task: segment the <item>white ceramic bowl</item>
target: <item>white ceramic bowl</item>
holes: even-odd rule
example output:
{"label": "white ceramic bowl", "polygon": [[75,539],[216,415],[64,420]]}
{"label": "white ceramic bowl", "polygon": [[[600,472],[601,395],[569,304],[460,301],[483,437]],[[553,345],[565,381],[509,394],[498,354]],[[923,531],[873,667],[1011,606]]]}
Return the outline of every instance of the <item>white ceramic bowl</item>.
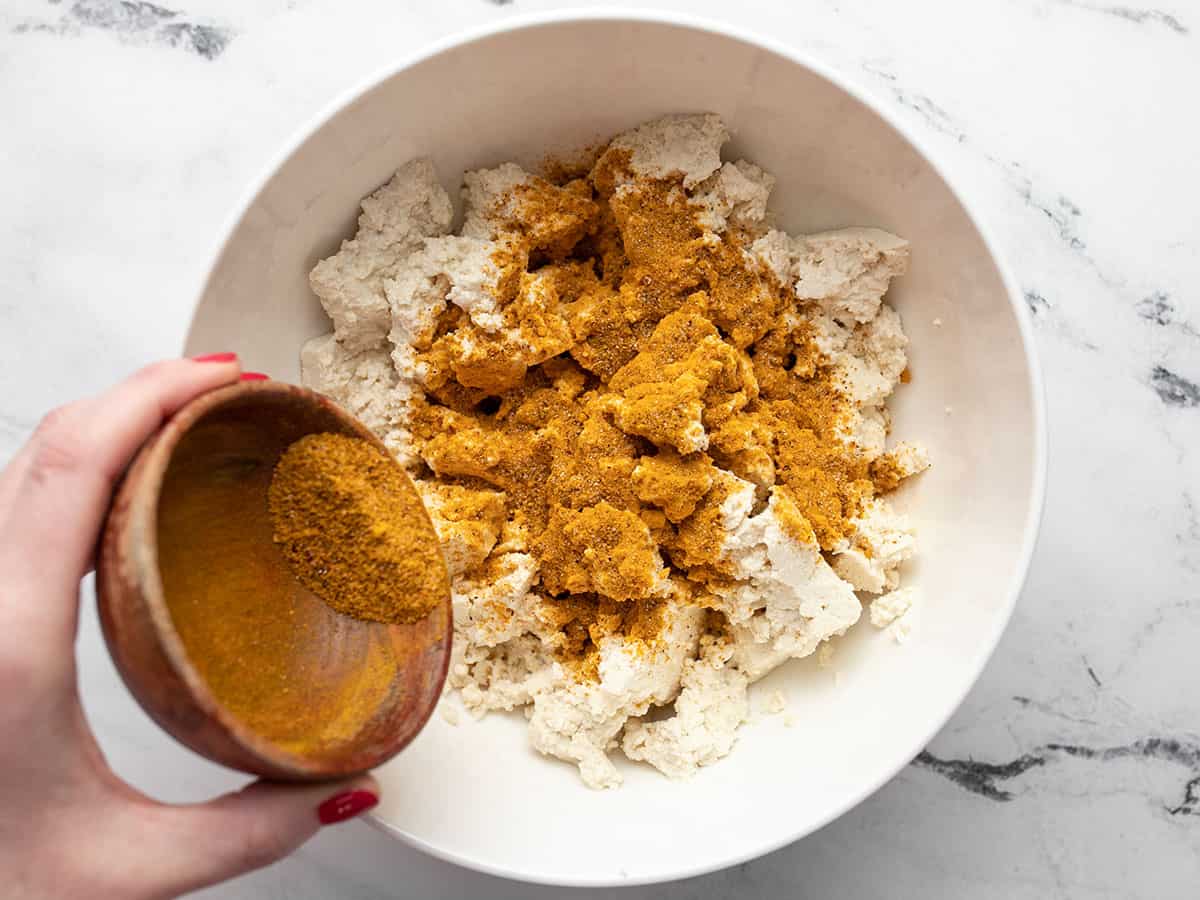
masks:
{"label": "white ceramic bowl", "polygon": [[528,745],[523,717],[498,715],[452,727],[437,716],[405,753],[378,772],[386,791],[376,819],[389,832],[440,857],[499,875],[547,883],[590,885],[648,882],[695,875],[755,857],[809,833],[861,801],[914,757],[946,721],[976,679],[1007,623],[1027,568],[1042,503],[1045,429],[1041,387],[1021,298],[978,223],[937,168],[898,124],[820,65],[778,46],[675,16],[579,13],[518,19],[439,46],[347,95],[282,156],[236,217],[214,263],[188,339],[187,351],[238,350],[247,365],[295,381],[301,343],[329,327],[305,280],[310,267],[352,233],[360,199],[388,178],[396,166],[416,154],[433,157],[445,185],[455,196],[462,171],[511,159],[533,167],[550,152],[569,151],[665,112],[717,111],[733,130],[728,157],[746,156],[779,177],[771,204],[788,231],[805,231],[852,224],[882,226],[911,240],[913,267],[889,294],[910,334],[912,381],[894,399],[894,435],[923,440],[935,465],[898,498],[920,526],[920,550],[905,579],[921,591],[923,614],[912,640],[899,646],[864,621],[838,644],[832,672],[808,661],[787,665],[756,686],[757,699],[777,688],[788,694],[791,728],[777,715],[746,725],[732,755],[685,783],[672,782],[645,767],[624,763],[625,787],[602,793],[583,788],[572,766],[538,756]]}

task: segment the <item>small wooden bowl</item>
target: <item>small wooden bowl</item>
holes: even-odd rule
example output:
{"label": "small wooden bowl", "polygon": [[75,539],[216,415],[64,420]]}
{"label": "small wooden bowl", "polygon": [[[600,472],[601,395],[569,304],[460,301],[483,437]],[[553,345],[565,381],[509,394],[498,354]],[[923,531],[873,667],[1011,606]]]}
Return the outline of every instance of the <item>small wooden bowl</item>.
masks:
{"label": "small wooden bowl", "polygon": [[276,460],[294,440],[313,432],[345,433],[382,445],[369,430],[320,394],[273,381],[250,381],[209,392],[182,408],[140,451],[116,493],[101,542],[97,567],[98,610],[109,650],[127,686],[149,714],[177,740],[213,761],[270,779],[305,781],[339,778],[371,769],[396,754],[422,729],[438,700],[449,662],[452,624],[449,592],[429,616],[412,625],[384,625],[340,616],[297,582],[273,541],[266,494]]}

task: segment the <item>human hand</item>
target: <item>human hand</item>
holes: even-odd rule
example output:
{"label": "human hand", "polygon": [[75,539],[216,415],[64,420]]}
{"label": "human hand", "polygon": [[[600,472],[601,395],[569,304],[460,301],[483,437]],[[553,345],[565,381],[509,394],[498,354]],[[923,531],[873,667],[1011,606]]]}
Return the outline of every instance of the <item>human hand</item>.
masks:
{"label": "human hand", "polygon": [[0,865],[6,898],[163,898],[215,883],[279,860],[308,839],[320,826],[353,817],[376,803],[379,787],[368,775],[340,784],[290,785],[256,782],[237,792],[198,805],[166,805],[147,797],[117,777],[108,766],[85,719],[78,695],[73,647],[77,631],[80,579],[89,571],[114,484],[137,449],[173,413],[196,395],[257,373],[243,373],[234,354],[218,354],[196,360],[173,360],[149,366],[100,396],[72,403],[46,416],[28,442],[0,474],[0,810]]}

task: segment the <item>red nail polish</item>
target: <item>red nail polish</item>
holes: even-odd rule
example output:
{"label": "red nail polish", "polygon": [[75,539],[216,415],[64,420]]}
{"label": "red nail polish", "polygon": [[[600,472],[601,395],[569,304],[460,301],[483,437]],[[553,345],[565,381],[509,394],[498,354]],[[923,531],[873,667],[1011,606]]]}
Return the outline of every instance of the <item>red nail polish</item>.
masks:
{"label": "red nail polish", "polygon": [[353,790],[336,795],[320,804],[317,809],[318,818],[322,825],[329,825],[338,823],[357,816],[377,805],[379,797],[368,790]]}
{"label": "red nail polish", "polygon": [[193,361],[200,362],[212,362],[223,363],[234,362],[237,358],[237,354],[233,352],[220,352],[200,355],[193,357]]}
{"label": "red nail polish", "polygon": [[269,376],[265,374],[257,372],[243,372],[240,376],[240,381],[252,381],[269,380]]}

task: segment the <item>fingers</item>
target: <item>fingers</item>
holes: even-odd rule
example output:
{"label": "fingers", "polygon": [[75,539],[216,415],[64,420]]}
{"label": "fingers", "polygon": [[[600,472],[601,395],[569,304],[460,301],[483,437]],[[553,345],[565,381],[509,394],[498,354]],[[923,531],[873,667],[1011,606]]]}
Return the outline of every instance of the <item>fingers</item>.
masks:
{"label": "fingers", "polygon": [[373,807],[379,799],[379,786],[369,774],[340,784],[288,785],[258,781],[242,790],[197,806],[157,807],[158,817],[145,831],[147,871],[140,873],[147,886],[157,887],[152,893],[172,896],[213,884],[270,864],[291,853],[322,827],[351,819]]}
{"label": "fingers", "polygon": [[0,568],[10,586],[18,590],[23,581],[41,588],[69,587],[72,592],[87,569],[115,482],[140,445],[176,410],[197,395],[236,380],[240,369],[235,357],[224,355],[212,361],[180,360],[160,362],[143,369],[100,396],[72,403],[48,415],[0,479]]}

